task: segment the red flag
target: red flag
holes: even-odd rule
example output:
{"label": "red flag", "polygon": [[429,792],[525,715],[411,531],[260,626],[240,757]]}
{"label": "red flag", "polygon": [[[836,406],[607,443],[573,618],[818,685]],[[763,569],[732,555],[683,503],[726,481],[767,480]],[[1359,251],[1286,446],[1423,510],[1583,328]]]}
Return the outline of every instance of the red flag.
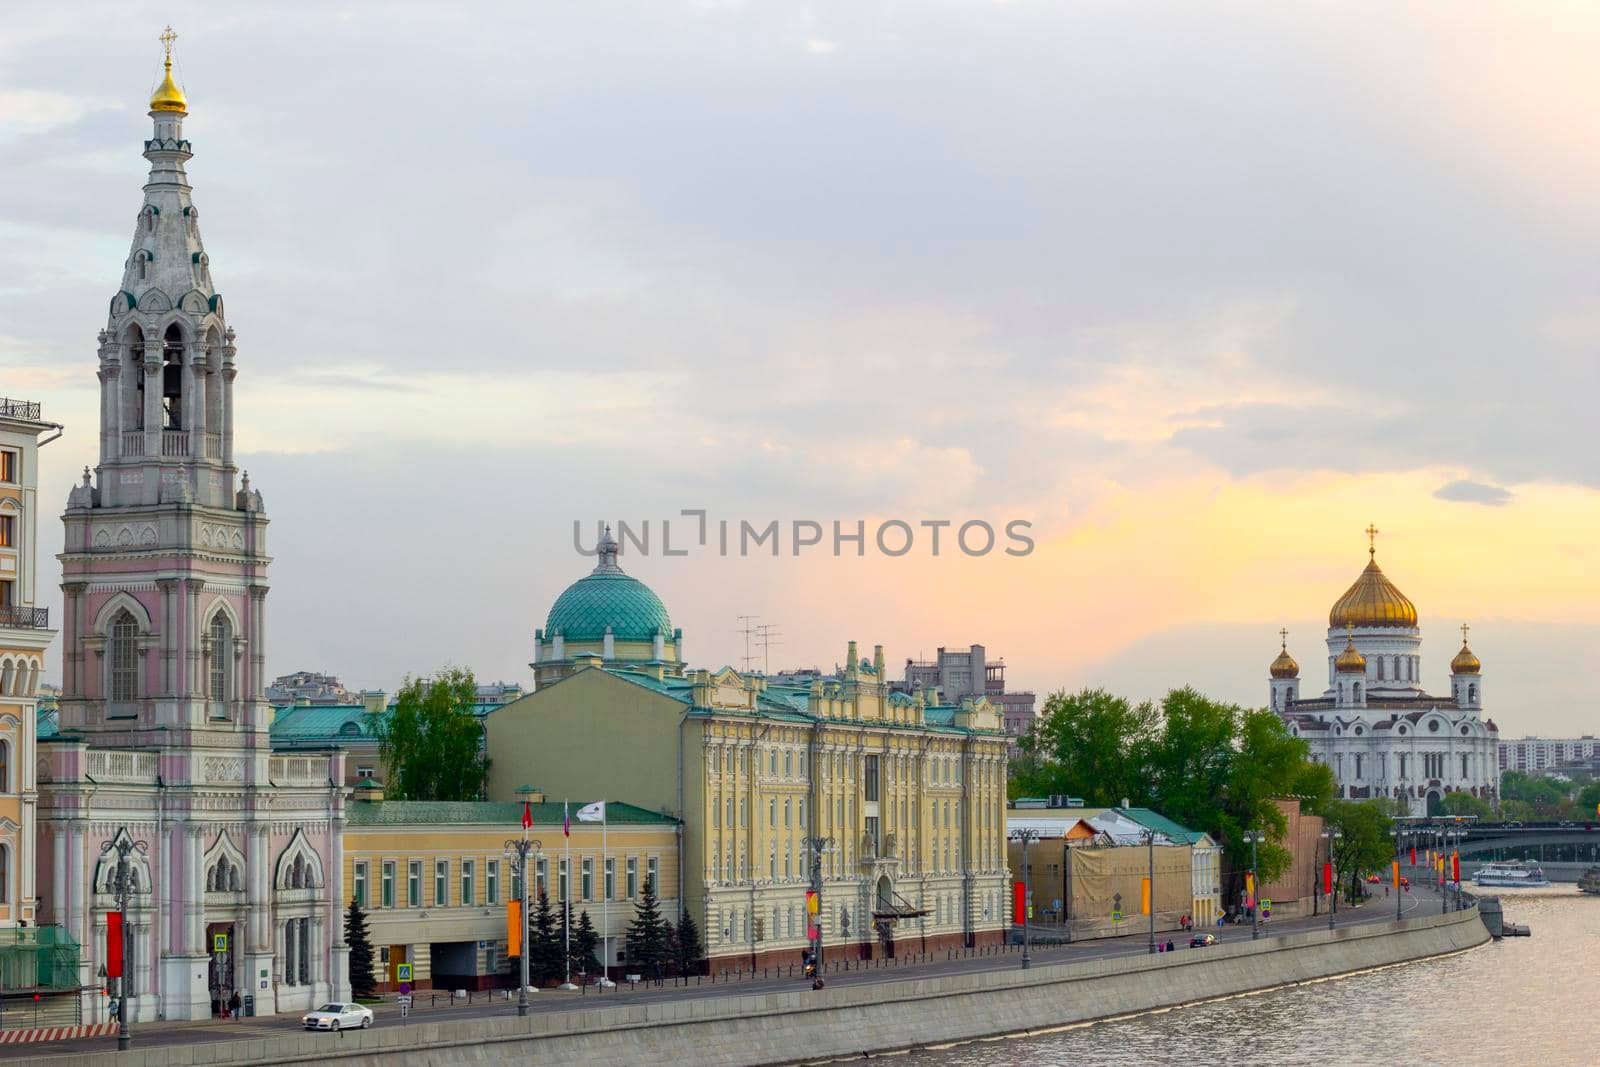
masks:
{"label": "red flag", "polygon": [[1460,879],[1460,858],[1458,852],[1453,852],[1451,858],[1452,876],[1452,880],[1459,883]]}
{"label": "red flag", "polygon": [[531,829],[533,822],[531,811],[531,803],[525,799],[521,819],[521,825],[524,830]]}
{"label": "red flag", "polygon": [[1013,924],[1022,926],[1026,913],[1026,890],[1025,883],[1021,881],[1013,881]]}
{"label": "red flag", "polygon": [[121,912],[107,912],[106,941],[106,977],[121,978],[123,973],[123,916]]}
{"label": "red flag", "polygon": [[1410,848],[1410,865],[1414,867],[1417,862],[1417,853],[1416,846],[1412,845]]}
{"label": "red flag", "polygon": [[1333,871],[1331,863],[1325,863],[1323,870],[1324,894],[1330,894],[1333,892]]}
{"label": "red flag", "polygon": [[570,815],[566,801],[564,801],[564,810],[563,831],[564,837],[570,838]]}

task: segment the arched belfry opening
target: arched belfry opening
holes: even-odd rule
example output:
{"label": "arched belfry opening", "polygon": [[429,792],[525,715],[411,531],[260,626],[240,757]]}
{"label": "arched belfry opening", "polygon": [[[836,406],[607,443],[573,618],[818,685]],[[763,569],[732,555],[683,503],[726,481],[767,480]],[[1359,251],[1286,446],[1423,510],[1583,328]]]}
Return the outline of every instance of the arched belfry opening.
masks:
{"label": "arched belfry opening", "polygon": [[163,339],[162,402],[162,424],[164,429],[184,429],[183,414],[183,375],[184,341],[182,330],[174,323],[168,327]]}

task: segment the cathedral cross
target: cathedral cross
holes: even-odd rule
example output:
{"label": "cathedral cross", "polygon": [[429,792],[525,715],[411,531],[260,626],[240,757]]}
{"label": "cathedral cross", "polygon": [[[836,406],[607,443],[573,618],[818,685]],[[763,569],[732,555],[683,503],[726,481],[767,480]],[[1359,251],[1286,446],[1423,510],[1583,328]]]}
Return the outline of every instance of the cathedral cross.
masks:
{"label": "cathedral cross", "polygon": [[170,60],[173,43],[178,37],[169,24],[158,37],[164,47],[166,58]]}
{"label": "cathedral cross", "polygon": [[1285,627],[1279,630],[1283,649],[1286,650],[1286,645],[1287,631]]}
{"label": "cathedral cross", "polygon": [[1461,630],[1463,637],[1463,646],[1467,646],[1468,633],[1470,628],[1468,624],[1462,623]]}
{"label": "cathedral cross", "polygon": [[1365,531],[1369,538],[1369,555],[1375,557],[1375,537],[1380,532],[1373,524],[1369,524]]}

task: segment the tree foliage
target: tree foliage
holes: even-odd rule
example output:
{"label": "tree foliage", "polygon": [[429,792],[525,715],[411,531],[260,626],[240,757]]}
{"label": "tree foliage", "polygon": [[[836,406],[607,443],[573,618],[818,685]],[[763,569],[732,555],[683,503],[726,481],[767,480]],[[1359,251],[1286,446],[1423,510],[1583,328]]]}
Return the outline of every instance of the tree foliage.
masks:
{"label": "tree foliage", "polygon": [[541,890],[530,921],[529,952],[530,980],[537,984],[563,981],[565,975],[565,940],[546,892]]}
{"label": "tree foliage", "polygon": [[599,943],[599,933],[593,924],[588,913],[585,909],[580,914],[571,931],[570,965],[573,973],[588,975],[598,975],[602,973],[602,966],[597,954]]}
{"label": "tree foliage", "polygon": [[365,914],[357,899],[352,897],[345,918],[345,940],[349,951],[348,962],[352,996],[359,999],[370,998],[376,994],[376,979],[374,973],[374,956]]}
{"label": "tree foliage", "polygon": [[1342,835],[1333,841],[1332,854],[1336,885],[1342,887],[1346,897],[1353,900],[1360,894],[1364,876],[1369,873],[1387,871],[1394,854],[1395,843],[1391,833],[1392,819],[1388,804],[1379,800],[1352,801],[1334,800],[1322,811],[1328,827],[1336,830]]}
{"label": "tree foliage", "polygon": [[679,974],[686,975],[698,973],[701,961],[705,954],[697,924],[689,910],[685,909],[676,929],[677,970]]}
{"label": "tree foliage", "polygon": [[641,973],[654,974],[667,966],[668,924],[661,914],[652,878],[647,878],[644,883],[633,921],[630,925],[626,937],[627,952],[629,963],[641,968]]}
{"label": "tree foliage", "polygon": [[1440,804],[1441,814],[1452,816],[1474,816],[1483,821],[1495,820],[1494,810],[1487,802],[1466,792],[1456,791],[1445,795]]}
{"label": "tree foliage", "polygon": [[1263,832],[1268,840],[1257,848],[1259,877],[1268,882],[1286,871],[1290,856],[1280,842],[1288,826],[1274,798],[1300,797],[1304,809],[1317,814],[1331,802],[1335,789],[1330,769],[1311,760],[1307,743],[1290,735],[1276,713],[1213,701],[1191,688],[1170,691],[1159,704],[1135,704],[1100,689],[1050,695],[1011,780],[1012,796],[1066,794],[1082,797],[1092,806],[1117,805],[1122,799],[1151,808],[1186,826],[1206,831],[1224,845],[1235,871],[1248,867],[1250,851],[1243,834],[1250,829]]}
{"label": "tree foliage", "polygon": [[407,678],[392,708],[379,719],[377,734],[386,776],[385,793],[392,800],[466,801],[481,798],[490,762],[482,747],[482,726],[473,712],[477,688],[472,671],[449,667],[432,678]]}

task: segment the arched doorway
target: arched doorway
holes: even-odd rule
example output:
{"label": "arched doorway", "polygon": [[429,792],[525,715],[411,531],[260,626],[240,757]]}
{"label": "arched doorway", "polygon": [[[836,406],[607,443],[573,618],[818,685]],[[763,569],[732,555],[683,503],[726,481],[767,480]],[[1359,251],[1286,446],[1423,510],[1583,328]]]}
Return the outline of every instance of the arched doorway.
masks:
{"label": "arched doorway", "polygon": [[1441,814],[1442,802],[1443,793],[1437,789],[1431,789],[1427,792],[1426,799],[1426,812],[1429,817],[1434,817]]}

